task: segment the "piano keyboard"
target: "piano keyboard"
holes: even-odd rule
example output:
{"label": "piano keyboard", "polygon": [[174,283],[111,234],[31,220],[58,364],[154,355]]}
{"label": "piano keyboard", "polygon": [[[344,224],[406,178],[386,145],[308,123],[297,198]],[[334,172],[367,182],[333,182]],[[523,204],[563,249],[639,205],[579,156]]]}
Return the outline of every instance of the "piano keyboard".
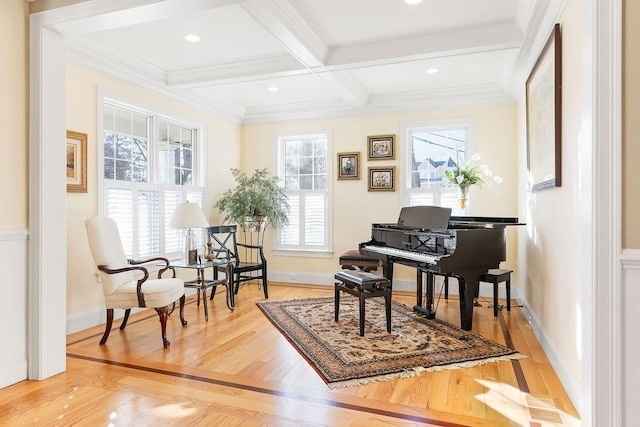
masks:
{"label": "piano keyboard", "polygon": [[442,255],[422,253],[389,247],[370,245],[364,245],[361,249],[371,252],[394,256],[401,258],[409,259],[415,261],[427,263],[434,265],[441,259]]}

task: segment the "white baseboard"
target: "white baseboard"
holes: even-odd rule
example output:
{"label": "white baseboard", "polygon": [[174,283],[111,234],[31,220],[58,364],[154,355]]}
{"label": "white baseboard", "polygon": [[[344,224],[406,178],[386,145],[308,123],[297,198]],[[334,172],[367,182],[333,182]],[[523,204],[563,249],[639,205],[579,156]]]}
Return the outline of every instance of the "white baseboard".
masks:
{"label": "white baseboard", "polygon": [[27,376],[27,360],[25,359],[12,364],[0,367],[0,389],[19,382],[24,380]]}
{"label": "white baseboard", "polygon": [[[311,273],[297,272],[269,271],[269,280],[276,282],[286,283],[307,284],[333,286],[334,282],[334,273]],[[393,287],[394,290],[411,292],[416,292],[416,282],[415,278],[394,278]],[[488,283],[480,283],[480,297],[493,298],[493,285]],[[458,295],[458,288],[456,279],[450,279],[449,292],[452,295]],[[520,293],[518,289],[512,281],[511,292],[511,298],[516,299],[520,298]],[[499,287],[499,298],[506,298],[506,287],[502,283]],[[435,288],[436,295],[442,288],[442,278],[437,278]],[[376,274],[382,274],[379,270]]]}
{"label": "white baseboard", "polygon": [[555,348],[547,337],[538,318],[532,310],[526,300],[519,298],[524,313],[536,337],[540,343],[544,351],[559,379],[566,391],[575,408],[580,408],[581,392],[581,383],[571,372],[561,358]]}
{"label": "white baseboard", "polygon": [[[87,329],[98,325],[102,325],[106,323],[106,311],[105,306],[67,316],[66,321],[66,333],[67,335]],[[124,310],[116,309],[114,312],[114,325],[116,321],[124,316]],[[186,289],[184,293],[188,296],[195,294],[196,290],[194,289]],[[130,313],[134,314],[148,309],[142,308],[135,308]]]}

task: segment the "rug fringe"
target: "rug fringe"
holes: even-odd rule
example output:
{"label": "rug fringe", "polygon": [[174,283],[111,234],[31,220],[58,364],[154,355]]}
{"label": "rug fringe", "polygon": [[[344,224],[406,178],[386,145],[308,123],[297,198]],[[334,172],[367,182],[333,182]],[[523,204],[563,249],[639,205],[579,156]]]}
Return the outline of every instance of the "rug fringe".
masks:
{"label": "rug fringe", "polygon": [[419,367],[404,371],[390,374],[376,376],[329,383],[327,385],[329,389],[342,388],[364,385],[375,382],[380,382],[397,379],[416,377],[426,369]]}
{"label": "rug fringe", "polygon": [[444,370],[455,369],[467,368],[479,366],[490,363],[515,360],[527,358],[527,356],[523,354],[519,353],[510,354],[501,356],[491,357],[484,359],[477,360],[473,360],[447,365],[424,368],[425,371],[435,372]]}
{"label": "rug fringe", "polygon": [[479,366],[490,363],[527,358],[525,354],[515,353],[506,355],[471,361],[468,361],[440,366],[426,367],[417,367],[400,372],[389,374],[356,379],[342,381],[329,383],[327,385],[329,389],[343,388],[357,386],[365,385],[370,383],[386,381],[397,379],[417,377],[423,372],[434,372],[446,370],[461,369]]}

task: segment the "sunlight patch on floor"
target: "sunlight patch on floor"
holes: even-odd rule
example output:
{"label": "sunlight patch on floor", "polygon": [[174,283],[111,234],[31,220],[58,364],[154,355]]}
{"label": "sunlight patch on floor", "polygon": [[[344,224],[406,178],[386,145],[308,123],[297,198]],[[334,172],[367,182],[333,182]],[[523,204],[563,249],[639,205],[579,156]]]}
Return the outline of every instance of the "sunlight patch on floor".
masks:
{"label": "sunlight patch on floor", "polygon": [[576,427],[580,425],[580,420],[556,408],[553,399],[533,396],[529,393],[525,393],[510,385],[500,383],[493,381],[479,380],[477,381],[489,391],[473,397],[481,401],[513,422],[520,426],[565,426]]}

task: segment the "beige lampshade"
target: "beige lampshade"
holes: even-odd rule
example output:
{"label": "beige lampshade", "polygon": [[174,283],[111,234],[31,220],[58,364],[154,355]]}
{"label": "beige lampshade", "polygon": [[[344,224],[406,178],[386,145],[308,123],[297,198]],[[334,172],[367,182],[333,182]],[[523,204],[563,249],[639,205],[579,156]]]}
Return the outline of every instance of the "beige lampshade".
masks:
{"label": "beige lampshade", "polygon": [[187,202],[180,203],[176,208],[170,220],[170,227],[186,229],[191,228],[204,228],[209,226],[208,222],[203,213],[201,207],[196,203]]}

